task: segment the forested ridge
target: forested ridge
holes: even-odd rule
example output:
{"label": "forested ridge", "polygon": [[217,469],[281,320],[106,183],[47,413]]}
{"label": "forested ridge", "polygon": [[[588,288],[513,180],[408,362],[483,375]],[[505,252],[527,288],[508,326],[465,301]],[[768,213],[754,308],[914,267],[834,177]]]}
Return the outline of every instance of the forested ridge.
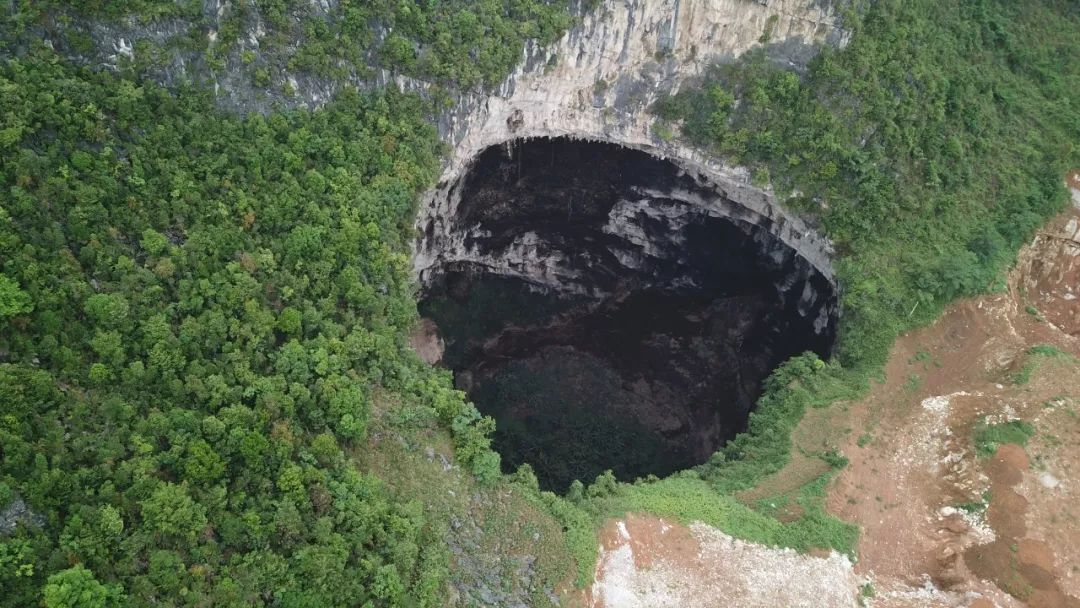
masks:
{"label": "forested ridge", "polygon": [[[219,112],[203,85],[158,88],[133,65],[118,72],[80,67],[61,51],[88,44],[78,18],[163,19],[200,16],[198,2],[13,3],[1,30],[20,46],[0,67],[0,606],[439,606],[445,602],[451,571],[442,522],[421,493],[409,496],[363,465],[380,400],[396,405],[386,416],[402,428],[438,428],[450,433],[458,462],[485,484],[512,489],[565,532],[565,565],[577,564],[579,585],[591,575],[595,524],[608,514],[636,510],[708,522],[742,538],[797,547],[851,549],[855,531],[825,514],[820,499],[827,476],[796,492],[804,517],[784,523],[729,496],[782,466],[791,450],[788,434],[807,407],[822,406],[863,389],[899,330],[931,320],[948,300],[994,287],[1021,243],[1065,202],[1060,171],[1079,160],[1080,20],[1075,2],[876,2],[845,18],[854,35],[848,48],[827,52],[801,76],[754,56],[711,73],[703,84],[657,106],[659,136],[682,136],[719,156],[753,167],[758,183],[771,183],[836,241],[845,308],[838,361],[798,356],[769,378],[748,432],[700,467],[663,480],[619,484],[610,475],[572,485],[565,499],[538,492],[528,469],[503,477],[486,437],[491,425],[439,374],[409,352],[404,335],[417,316],[407,257],[417,193],[433,183],[440,153],[431,101],[389,90],[360,93],[347,89],[321,110],[238,117]],[[492,84],[516,63],[525,38],[549,39],[570,23],[566,5],[528,2],[385,4],[338,2],[336,19],[307,13],[301,2],[258,1],[253,12],[284,17],[269,27],[285,63],[251,57],[251,74],[292,68],[336,77],[369,61],[454,86]],[[227,30],[217,48],[191,36],[211,64],[233,52]],[[53,50],[33,40],[37,32],[55,30],[69,36]],[[375,38],[375,23],[392,23],[397,34]],[[843,455],[822,453],[829,465],[843,466]]]}
{"label": "forested ridge", "polygon": [[[59,48],[74,56],[92,56],[98,44],[112,48],[115,43],[93,25],[112,26],[123,22],[133,45],[132,63],[144,69],[169,60],[174,53],[197,59],[204,70],[192,70],[188,77],[202,81],[224,69],[228,63],[240,64],[253,85],[290,95],[287,75],[302,74],[334,80],[370,78],[378,67],[427,80],[452,90],[496,85],[520,61],[526,41],[553,42],[573,22],[570,0],[458,0],[431,2],[357,1],[313,2],[309,0],[245,0],[207,4],[201,0],[81,0],[77,2],[16,0],[7,22],[13,34],[45,34]],[[585,7],[595,5],[597,0],[586,0]]]}
{"label": "forested ridge", "polygon": [[[0,70],[3,202],[0,212],[0,502],[6,506],[16,495],[44,518],[44,526],[22,525],[0,543],[0,581],[6,606],[63,606],[171,603],[189,605],[311,605],[440,604],[447,566],[437,538],[429,538],[418,505],[391,502],[379,480],[352,467],[344,453],[363,446],[374,386],[414,395],[419,403],[438,404],[438,412],[467,436],[471,408],[404,351],[403,332],[416,316],[405,248],[416,192],[433,178],[438,144],[420,100],[394,93],[344,94],[325,111],[232,118],[216,113],[208,96],[193,90],[174,93],[100,72],[74,69],[46,51],[4,64]],[[77,593],[92,593],[94,604],[73,599]]]}
{"label": "forested ridge", "polygon": [[[840,333],[831,362],[797,356],[773,372],[750,420],[748,429],[694,471],[721,496],[752,487],[790,461],[790,434],[808,409],[859,397],[878,379],[897,334],[935,320],[946,304],[958,298],[1000,289],[1018,250],[1042,223],[1069,204],[1063,175],[1080,163],[1080,5],[1056,0],[1017,3],[995,0],[916,0],[908,2],[853,3],[842,10],[853,37],[843,49],[824,49],[802,75],[768,60],[765,53],[752,51],[735,63],[715,65],[699,83],[657,103],[655,130],[659,138],[676,136],[750,169],[757,184],[770,187],[834,241],[842,307]],[[819,479],[777,502],[795,501],[808,513],[773,543],[851,548],[854,534],[827,516],[821,504],[825,479]],[[834,468],[845,466],[844,455],[825,450],[816,455]],[[753,528],[735,522],[736,534],[753,535]]]}
{"label": "forested ridge", "polygon": [[[206,74],[194,70],[177,90],[163,90],[145,76],[172,53],[197,53],[210,74],[235,61],[258,86],[296,71],[330,78],[365,77],[377,66],[460,88],[494,83],[515,65],[526,38],[551,39],[571,22],[566,4],[535,2],[439,3],[332,3],[265,0],[224,4],[216,13],[199,2],[13,2],[1,25],[6,42],[0,74],[0,180],[0,511],[9,519],[0,534],[0,606],[98,606],[153,605],[438,606],[446,599],[449,559],[443,537],[446,521],[432,521],[419,501],[395,495],[377,475],[358,468],[354,456],[366,452],[375,393],[391,395],[402,406],[392,417],[411,429],[436,423],[451,432],[459,460],[484,481],[499,474],[498,457],[487,448],[490,425],[439,375],[406,350],[404,335],[416,316],[407,253],[416,194],[434,180],[440,152],[430,102],[390,90],[362,93],[346,90],[323,109],[235,117],[215,109]],[[178,31],[161,47],[136,41],[135,58],[117,72],[79,67],[93,50],[92,25],[120,21]],[[257,52],[240,44],[247,28],[265,31]]]}

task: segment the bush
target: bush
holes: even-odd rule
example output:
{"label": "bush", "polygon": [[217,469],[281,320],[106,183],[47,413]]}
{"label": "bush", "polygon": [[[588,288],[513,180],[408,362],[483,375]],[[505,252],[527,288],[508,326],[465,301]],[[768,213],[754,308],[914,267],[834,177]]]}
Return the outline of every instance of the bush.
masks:
{"label": "bush", "polygon": [[790,201],[795,210],[814,215],[841,252],[836,268],[843,287],[839,356],[846,366],[871,369],[881,364],[896,333],[932,319],[947,301],[988,290],[1037,226],[1062,208],[1067,198],[1059,176],[1080,162],[1080,149],[1071,144],[1080,136],[1080,109],[1065,101],[1064,92],[1080,87],[1080,70],[1055,58],[1080,51],[1080,17],[1049,1],[1020,6],[997,0],[971,2],[922,0],[902,3],[873,3],[860,15],[850,14],[846,25],[857,33],[843,50],[824,49],[803,78],[771,62],[764,52],[750,52],[737,63],[712,67],[702,84],[657,102],[653,111],[666,120],[682,122],[681,136],[733,161],[755,167],[755,184],[770,182],[779,193],[798,191],[803,195]]}
{"label": "bush", "polygon": [[994,455],[1000,445],[1008,443],[1025,446],[1027,442],[1035,433],[1034,427],[1021,420],[1014,420],[1003,423],[988,425],[984,420],[976,426],[973,435],[973,441],[977,455],[986,458]]}

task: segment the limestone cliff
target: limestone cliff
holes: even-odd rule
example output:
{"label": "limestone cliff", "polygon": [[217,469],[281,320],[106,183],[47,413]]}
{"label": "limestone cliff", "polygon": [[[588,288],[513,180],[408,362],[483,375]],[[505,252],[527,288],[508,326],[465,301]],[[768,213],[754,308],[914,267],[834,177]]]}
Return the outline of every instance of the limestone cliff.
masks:
{"label": "limestone cliff", "polygon": [[[520,64],[495,90],[456,92],[436,120],[442,137],[451,147],[439,185],[424,197],[416,222],[424,237],[416,246],[415,267],[418,273],[468,255],[457,243],[468,228],[455,221],[459,201],[452,192],[478,154],[488,147],[524,138],[563,136],[611,142],[671,160],[694,179],[718,194],[699,203],[711,214],[734,218],[768,229],[825,275],[832,276],[828,243],[797,218],[785,212],[768,191],[751,186],[745,170],[727,166],[704,153],[655,133],[649,107],[660,97],[678,90],[715,62],[732,60],[754,47],[763,47],[773,59],[800,70],[822,45],[842,45],[848,39],[829,0],[601,0],[593,9],[577,3],[578,23],[552,45],[529,44],[523,49]],[[379,69],[337,80],[286,71],[283,81],[259,88],[247,72],[244,57],[261,56],[267,32],[257,10],[246,23],[234,47],[217,63],[175,41],[186,36],[206,36],[211,43],[217,38],[229,0],[206,0],[198,23],[170,18],[145,24],[135,19],[83,24],[93,43],[91,50],[62,49],[88,64],[113,69],[127,61],[145,61],[153,53],[149,74],[167,85],[208,78],[221,107],[238,112],[266,112],[275,107],[319,107],[345,86],[374,87],[394,84],[401,89],[426,93],[432,84]],[[315,13],[329,14],[336,0],[312,0]],[[63,46],[62,36],[46,42]]]}
{"label": "limestone cliff", "polygon": [[[750,185],[746,170],[726,166],[700,151],[655,134],[649,107],[662,96],[674,92],[715,62],[733,59],[753,47],[762,46],[776,59],[800,68],[822,44],[843,44],[847,37],[830,8],[805,0],[754,1],[748,0],[606,0],[549,48],[526,48],[521,66],[492,94],[466,94],[440,119],[440,130],[453,147],[439,185],[425,197],[416,223],[423,236],[417,246],[415,267],[420,276],[445,264],[466,260],[519,269],[532,265],[535,282],[549,283],[550,268],[527,257],[536,245],[524,242],[515,251],[499,252],[500,259],[481,260],[464,245],[475,226],[463,225],[460,210],[462,185],[475,158],[486,148],[520,139],[563,136],[610,142],[669,159],[712,196],[688,197],[669,192],[663,195],[686,199],[705,212],[766,228],[826,276],[832,278],[829,244],[801,220],[785,212],[770,192]],[[400,80],[404,88],[417,84]]]}

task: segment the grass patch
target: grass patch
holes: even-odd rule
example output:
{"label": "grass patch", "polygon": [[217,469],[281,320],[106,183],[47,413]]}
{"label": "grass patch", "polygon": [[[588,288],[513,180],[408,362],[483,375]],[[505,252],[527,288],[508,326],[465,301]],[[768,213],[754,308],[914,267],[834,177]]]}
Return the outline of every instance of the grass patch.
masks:
{"label": "grass patch", "polygon": [[[750,417],[749,430],[732,440],[707,463],[664,479],[650,479],[629,483],[617,482],[612,475],[602,475],[586,489],[571,490],[566,499],[544,492],[539,496],[565,527],[568,549],[579,569],[575,581],[581,587],[591,579],[597,553],[596,530],[605,519],[635,512],[647,513],[671,518],[684,523],[700,521],[738,538],[773,546],[789,547],[802,551],[821,547],[851,554],[857,538],[857,528],[829,515],[824,508],[825,490],[835,468],[779,500],[796,505],[800,513],[794,521],[782,522],[766,509],[754,509],[735,498],[734,493],[751,488],[789,463],[793,447],[791,434],[808,407],[822,407],[843,398],[856,398],[867,386],[837,364],[827,364],[809,353],[790,359],[767,379],[765,392]],[[832,468],[843,466],[845,458],[831,453],[824,458]]]}
{"label": "grass patch", "polygon": [[977,455],[983,459],[994,455],[1001,444],[1013,444],[1025,446],[1030,438],[1034,435],[1035,431],[1033,426],[1021,420],[1014,420],[997,424],[986,424],[985,419],[976,426],[973,435],[973,441]]}
{"label": "grass patch", "polygon": [[[383,409],[387,415],[376,417],[372,427],[373,434],[382,438],[379,444],[351,454],[356,461],[385,479],[395,498],[403,502],[422,504],[429,546],[425,551],[430,557],[448,565],[451,551],[448,541],[455,537],[455,548],[486,568],[496,568],[509,591],[519,584],[519,557],[532,555],[535,578],[530,588],[516,590],[528,595],[530,606],[552,606],[544,588],[555,589],[576,571],[566,548],[574,544],[595,544],[594,527],[579,508],[561,512],[555,503],[566,501],[552,495],[545,497],[536,489],[535,478],[527,472],[502,476],[492,483],[481,483],[466,469],[445,467],[454,460],[445,456],[453,453],[453,439],[449,432],[434,424],[398,424],[392,413],[408,407],[400,403],[387,403]],[[448,579],[479,576],[480,571],[459,568],[442,573]],[[451,526],[460,530],[452,534]]]}
{"label": "grass patch", "polygon": [[1076,362],[1076,358],[1062,350],[1052,345],[1037,345],[1032,347],[1028,350],[1028,354],[1033,355],[1067,360],[1071,362]]}
{"label": "grass patch", "polygon": [[1045,322],[1045,318],[1037,308],[1031,305],[1025,305],[1025,312],[1031,316],[1035,318],[1036,321],[1040,322]]}
{"label": "grass patch", "polygon": [[[714,485],[702,479],[692,470],[660,480],[615,485],[609,494],[594,496],[582,505],[592,516],[594,522],[631,513],[645,513],[670,518],[685,524],[698,521],[716,528],[734,537],[771,546],[789,547],[801,551],[824,548],[852,555],[858,535],[857,527],[829,515],[824,508],[825,491],[832,471],[804,486],[792,497],[777,497],[774,502],[786,504],[790,501],[799,507],[802,515],[793,521],[782,522],[771,514],[744,504],[731,495],[718,493]],[[574,545],[575,559],[579,568],[577,581],[582,584],[590,579],[597,552],[595,537],[589,534],[590,543]]]}
{"label": "grass patch", "polygon": [[1019,370],[1012,375],[1011,380],[1013,384],[1020,386],[1026,385],[1030,380],[1033,374],[1042,362],[1049,360],[1076,365],[1077,359],[1073,356],[1052,345],[1037,345],[1028,349],[1024,363]]}
{"label": "grass patch", "polygon": [[876,596],[875,589],[871,583],[867,582],[860,586],[858,601],[860,606],[864,606],[868,605],[867,602]]}
{"label": "grass patch", "polygon": [[989,506],[991,499],[991,494],[990,490],[985,490],[981,495],[979,500],[969,501],[955,505],[956,508],[967,513],[977,514],[984,513]]}

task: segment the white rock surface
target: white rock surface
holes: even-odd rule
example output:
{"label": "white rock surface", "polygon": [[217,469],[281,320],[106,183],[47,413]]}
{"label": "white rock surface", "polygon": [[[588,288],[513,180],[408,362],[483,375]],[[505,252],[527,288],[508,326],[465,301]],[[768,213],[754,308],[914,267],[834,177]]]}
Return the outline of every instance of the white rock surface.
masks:
{"label": "white rock surface", "polygon": [[[653,117],[647,109],[658,99],[681,88],[716,61],[730,60],[767,41],[771,55],[798,66],[806,61],[821,44],[846,44],[848,34],[838,27],[836,16],[812,0],[605,0],[551,47],[526,47],[522,63],[492,95],[468,94],[440,122],[440,130],[453,147],[438,187],[427,195],[417,217],[417,226],[429,235],[418,245],[414,265],[419,274],[457,247],[452,220],[459,203],[449,191],[481,150],[519,138],[564,136],[617,143],[669,159],[690,173],[714,184],[721,196],[744,207],[759,223],[773,222],[774,232],[818,269],[831,276],[829,244],[797,218],[785,212],[770,193],[750,185],[746,170],[729,167],[686,145],[662,139],[652,132]],[[403,89],[417,89],[417,82],[399,77]]]}
{"label": "white rock surface", "polygon": [[689,526],[697,552],[669,555],[650,544],[659,540],[638,539],[619,521],[620,537],[616,546],[601,549],[596,579],[592,587],[592,606],[607,608],[710,608],[724,606],[738,606],[742,608],[853,608],[857,605],[858,581],[848,557],[834,552],[825,557],[802,555],[790,549],[779,549],[736,539],[700,521]]}

